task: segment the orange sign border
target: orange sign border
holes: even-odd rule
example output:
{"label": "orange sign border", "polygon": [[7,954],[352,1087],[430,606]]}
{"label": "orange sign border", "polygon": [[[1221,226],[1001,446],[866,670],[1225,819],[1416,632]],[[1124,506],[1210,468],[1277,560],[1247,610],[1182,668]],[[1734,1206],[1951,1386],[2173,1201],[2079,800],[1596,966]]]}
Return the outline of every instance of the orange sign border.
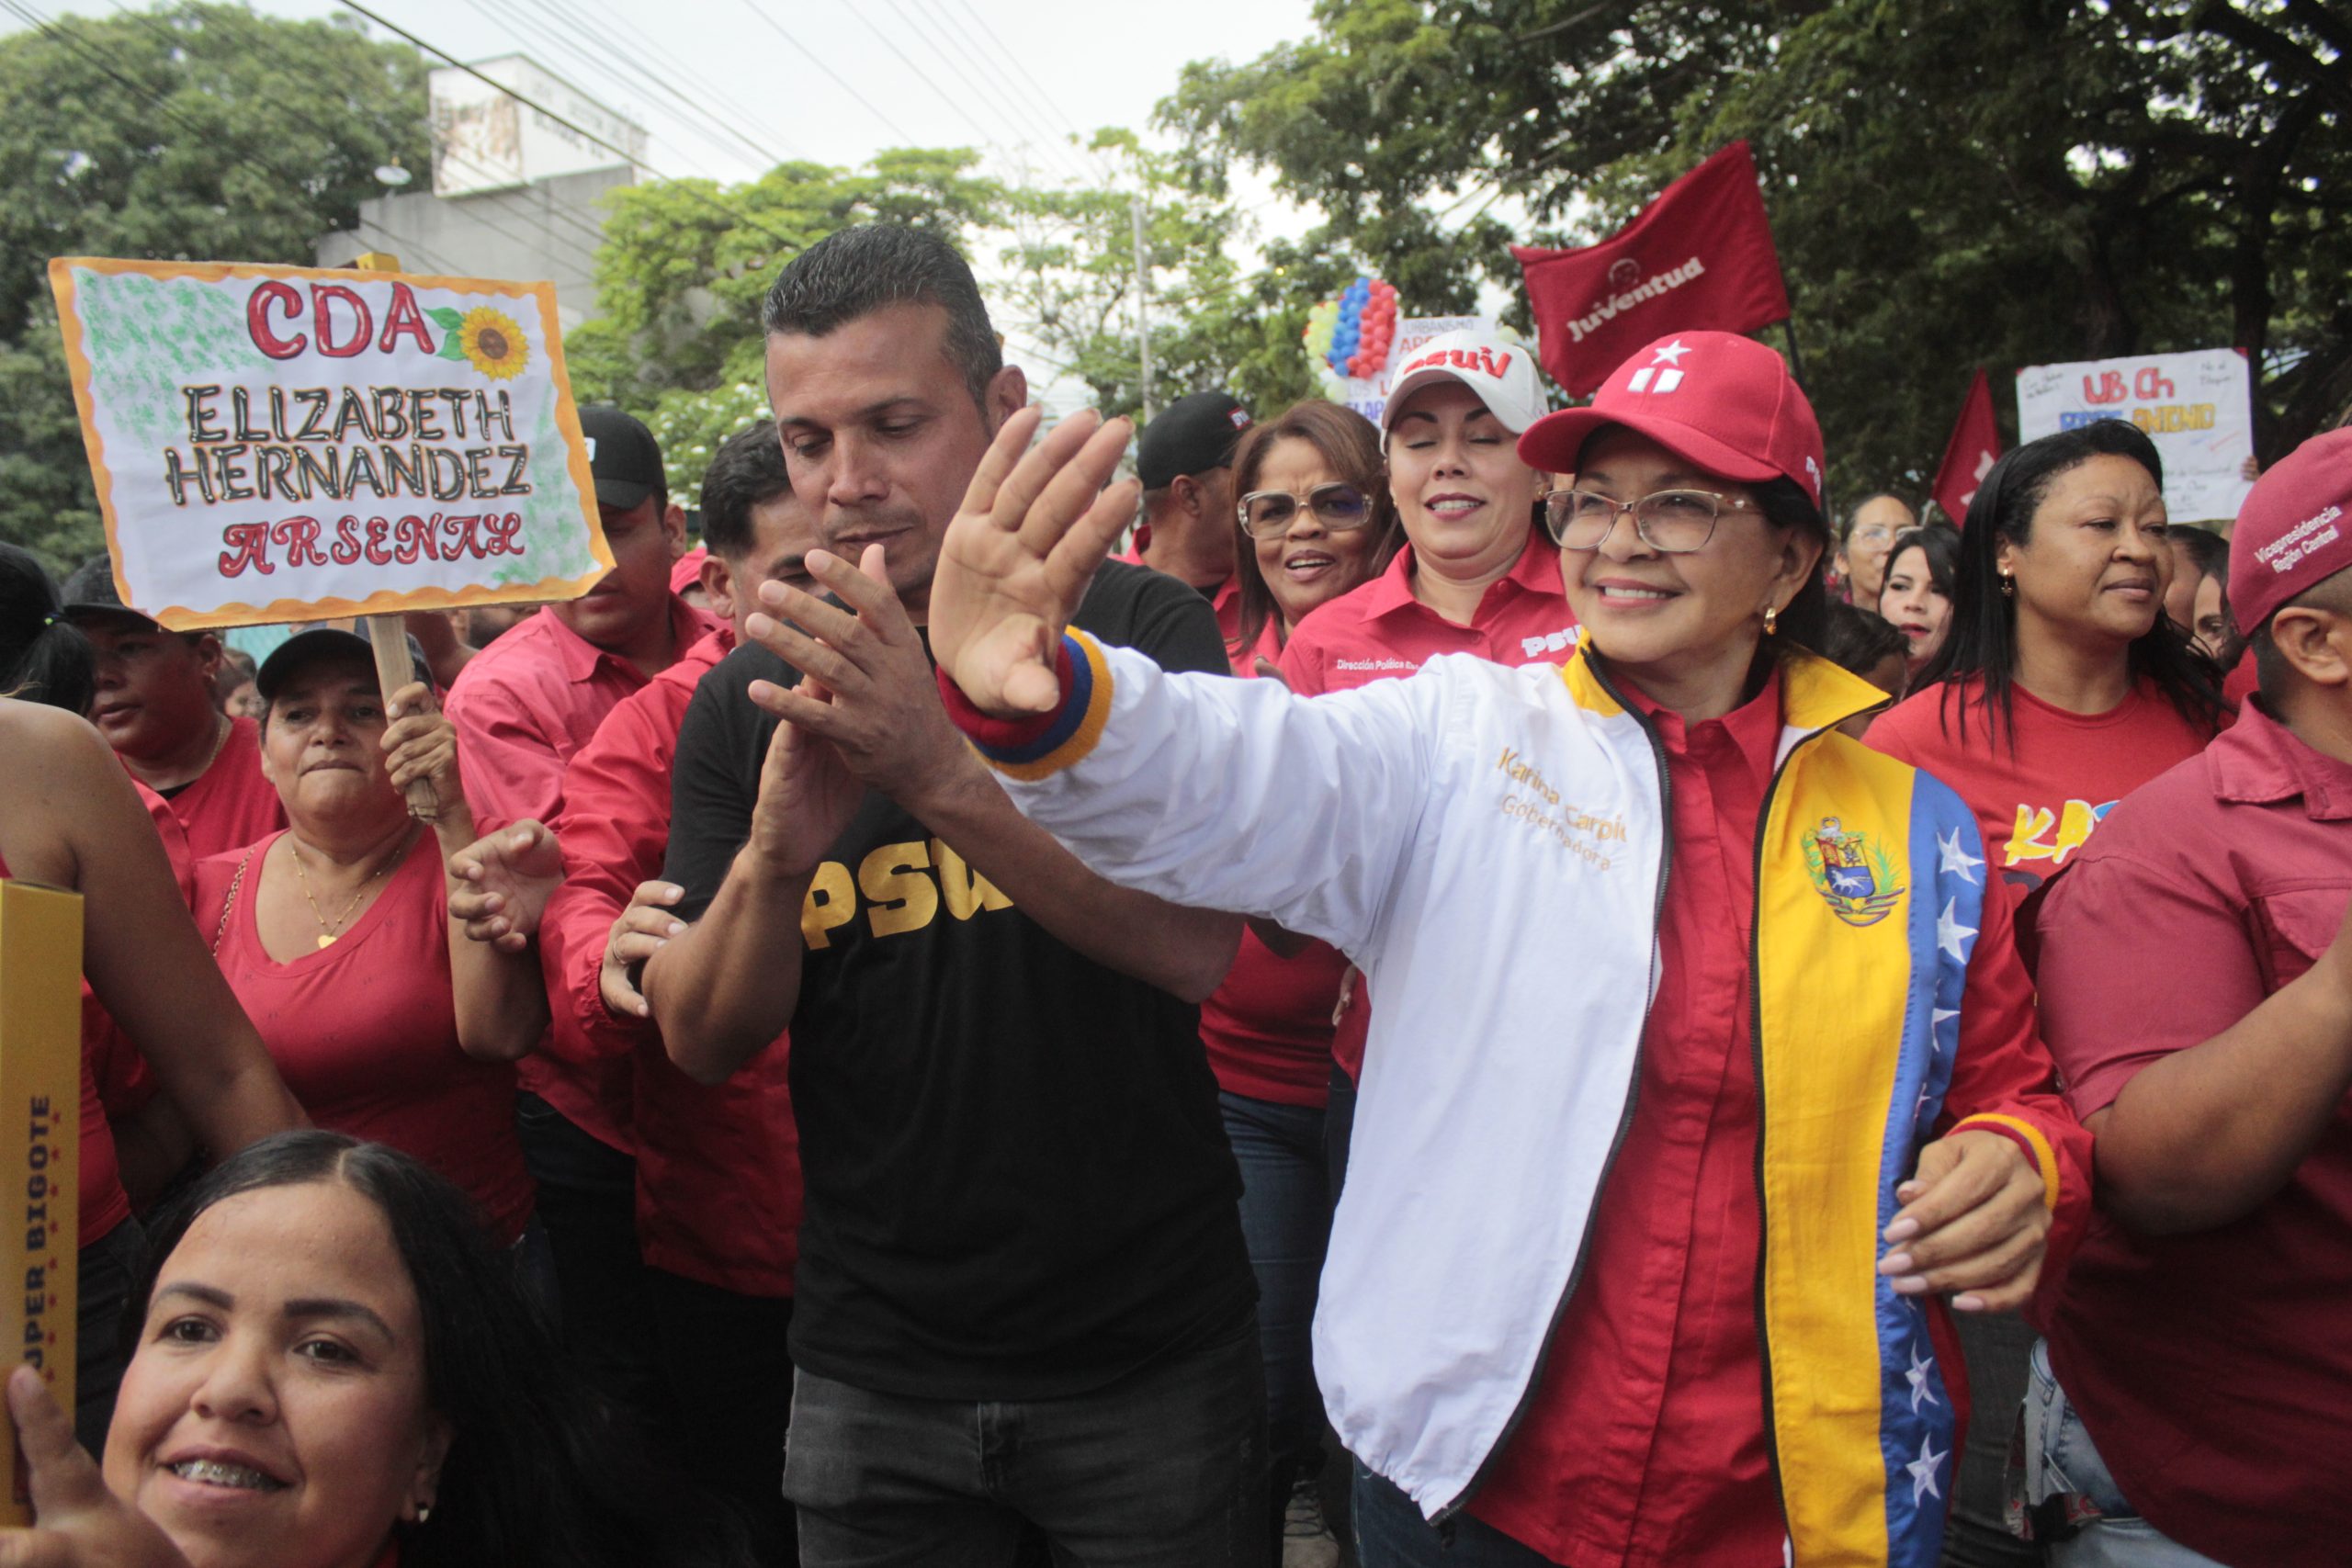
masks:
{"label": "orange sign border", "polygon": [[[48,262],[49,281],[57,303],[74,395],[101,511],[115,587],[125,602],[176,632],[503,604],[575,600],[613,570],[615,563],[594,500],[594,479],[564,357],[552,282],[522,283],[429,274],[251,264],[162,262],[60,255]],[[557,400],[556,421],[568,447],[568,469],[582,504],[591,553],[598,568],[579,578],[547,578],[534,583],[449,589],[382,590],[358,601],[332,596],[319,600],[279,599],[257,605],[236,600],[205,611],[176,604],[157,609],[134,604],[125,580],[111,481],[89,389],[93,368],[85,349],[76,300],[75,268],[108,276],[136,274],[166,279],[226,280],[323,280],[348,283],[397,282],[470,295],[527,295],[537,301]]]}

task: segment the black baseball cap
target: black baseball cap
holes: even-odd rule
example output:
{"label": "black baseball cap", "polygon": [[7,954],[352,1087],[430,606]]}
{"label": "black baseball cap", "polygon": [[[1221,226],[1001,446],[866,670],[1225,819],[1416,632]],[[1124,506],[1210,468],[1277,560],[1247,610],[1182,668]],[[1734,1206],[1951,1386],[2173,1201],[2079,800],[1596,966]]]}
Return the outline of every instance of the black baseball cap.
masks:
{"label": "black baseball cap", "polygon": [[1193,393],[1174,402],[1151,420],[1145,428],[1137,448],[1137,474],[1146,491],[1161,490],[1181,475],[1196,474],[1228,466],[1240,435],[1253,423],[1246,408],[1230,394],[1220,389]]}
{"label": "black baseball cap", "polygon": [[[374,648],[368,637],[323,625],[295,634],[270,652],[258,667],[254,678],[255,690],[265,702],[271,702],[288,680],[305,667],[330,657],[355,658],[373,666]],[[413,636],[406,639],[417,677],[430,689],[436,689],[423,648]]]}
{"label": "black baseball cap", "polygon": [[159,622],[123,603],[117,589],[108,556],[101,554],[85,560],[68,576],[60,587],[61,615],[67,620],[102,617],[131,620],[160,630]]}
{"label": "black baseball cap", "polygon": [[579,410],[581,426],[588,446],[596,500],[601,504],[625,510],[636,507],[650,494],[667,494],[666,474],[658,443],[648,427],[637,418],[612,405],[591,405]]}

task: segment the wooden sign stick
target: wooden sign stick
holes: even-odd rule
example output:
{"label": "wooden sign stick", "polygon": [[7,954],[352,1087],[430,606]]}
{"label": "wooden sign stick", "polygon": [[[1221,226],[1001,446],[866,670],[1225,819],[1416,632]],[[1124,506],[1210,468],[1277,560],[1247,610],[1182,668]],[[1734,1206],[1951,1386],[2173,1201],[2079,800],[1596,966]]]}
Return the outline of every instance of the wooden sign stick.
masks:
{"label": "wooden sign stick", "polygon": [[[388,705],[396,692],[418,680],[402,615],[393,614],[367,616],[367,633],[372,648],[382,696]],[[409,783],[403,795],[412,817],[430,823],[438,818],[442,806],[432,780],[421,777]],[[371,251],[359,256],[352,265],[356,270],[395,272],[401,268],[399,259],[390,254]]]}

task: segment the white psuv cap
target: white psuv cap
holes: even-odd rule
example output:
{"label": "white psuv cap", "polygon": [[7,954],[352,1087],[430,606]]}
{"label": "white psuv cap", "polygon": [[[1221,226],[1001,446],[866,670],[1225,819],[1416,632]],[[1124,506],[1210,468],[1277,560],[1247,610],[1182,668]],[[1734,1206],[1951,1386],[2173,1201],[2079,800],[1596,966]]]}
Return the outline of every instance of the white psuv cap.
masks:
{"label": "white psuv cap", "polygon": [[1385,437],[1409,395],[1423,387],[1446,378],[1469,386],[1503,427],[1516,437],[1549,410],[1533,351],[1524,344],[1493,330],[1466,330],[1445,333],[1401,357],[1386,395],[1381,424]]}

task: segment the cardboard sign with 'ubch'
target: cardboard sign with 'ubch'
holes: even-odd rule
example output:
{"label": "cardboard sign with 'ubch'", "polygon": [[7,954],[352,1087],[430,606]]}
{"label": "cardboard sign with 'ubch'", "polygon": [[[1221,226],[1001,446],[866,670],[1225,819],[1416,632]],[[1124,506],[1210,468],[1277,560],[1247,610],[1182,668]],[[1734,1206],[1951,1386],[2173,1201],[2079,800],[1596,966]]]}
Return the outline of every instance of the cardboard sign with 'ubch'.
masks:
{"label": "cardboard sign with 'ubch'", "polygon": [[119,589],[124,602],[175,630],[575,598],[612,568],[563,359],[552,286],[400,273],[63,257],[48,269]]}
{"label": "cardboard sign with 'ubch'", "polygon": [[1522,267],[1544,367],[1571,396],[1589,395],[1633,351],[1669,333],[1712,330],[1746,333],[1789,318],[1790,305],[1748,145],[1736,141],[1665,189],[1626,229],[1593,246],[1571,249],[1511,246]]}

